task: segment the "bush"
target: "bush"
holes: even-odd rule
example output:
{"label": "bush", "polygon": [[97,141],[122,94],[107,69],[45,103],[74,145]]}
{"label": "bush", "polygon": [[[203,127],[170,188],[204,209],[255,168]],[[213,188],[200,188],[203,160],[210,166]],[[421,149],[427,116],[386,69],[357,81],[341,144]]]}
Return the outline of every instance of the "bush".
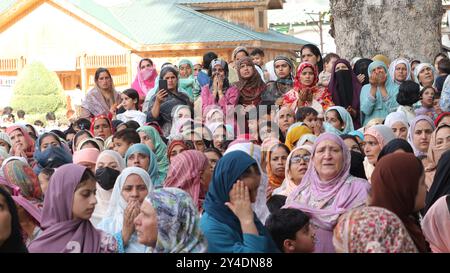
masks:
{"label": "bush", "polygon": [[63,88],[55,72],[47,70],[43,64],[39,62],[35,62],[26,65],[19,75],[13,90],[11,104],[14,109],[23,109],[28,115],[37,114],[44,114],[48,112],[56,112],[60,109],[65,107],[65,97]]}

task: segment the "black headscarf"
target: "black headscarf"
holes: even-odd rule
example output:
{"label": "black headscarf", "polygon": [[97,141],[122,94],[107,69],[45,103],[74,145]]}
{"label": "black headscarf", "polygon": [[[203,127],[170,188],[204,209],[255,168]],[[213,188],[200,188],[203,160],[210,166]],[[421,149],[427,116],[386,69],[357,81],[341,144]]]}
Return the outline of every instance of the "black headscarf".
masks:
{"label": "black headscarf", "polygon": [[364,74],[365,76],[364,83],[363,81],[362,85],[368,84],[369,82],[368,68],[370,64],[370,63],[374,62],[370,59],[365,58],[358,60],[354,65],[353,71],[357,77],[360,74]]}
{"label": "black headscarf", "polygon": [[411,146],[406,140],[398,138],[396,138],[388,142],[388,144],[384,146],[380,153],[378,157],[378,161],[384,156],[388,154],[392,153],[400,149],[401,149],[408,153],[414,153],[414,152]]}
{"label": "black headscarf", "polygon": [[424,211],[425,212],[441,197],[445,195],[450,194],[450,151],[446,151],[441,157],[437,165],[436,171],[432,185],[429,190],[426,197],[426,205]]}
{"label": "black headscarf", "polygon": [[29,253],[23,241],[21,233],[21,228],[15,203],[11,196],[4,188],[0,187],[0,195],[4,197],[5,200],[8,207],[9,212],[11,216],[11,233],[9,237],[0,247],[0,253]]}

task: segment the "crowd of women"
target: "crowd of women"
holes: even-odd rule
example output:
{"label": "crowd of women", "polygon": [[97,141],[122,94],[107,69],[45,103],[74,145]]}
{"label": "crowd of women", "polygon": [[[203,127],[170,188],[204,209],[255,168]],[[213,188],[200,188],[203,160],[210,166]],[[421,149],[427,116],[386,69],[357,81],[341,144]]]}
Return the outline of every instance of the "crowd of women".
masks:
{"label": "crowd of women", "polygon": [[0,252],[166,253],[234,252],[292,253],[297,252],[450,252],[450,76],[450,61],[446,54],[437,54],[433,64],[399,58],[391,62],[383,55],[367,58],[342,59],[336,53],[323,56],[315,45],[305,45],[301,50],[301,64],[296,64],[286,56],[279,56],[267,64],[262,63],[264,52],[258,48],[250,52],[244,47],[235,48],[230,64],[212,52],[205,53],[202,64],[194,64],[185,59],[176,64],[167,63],[157,70],[151,59],[142,59],[137,68],[137,75],[131,89],[116,92],[109,70],[102,68],[96,71],[94,88],[87,93],[78,118],[65,131],[53,130],[39,135],[31,125],[12,125],[0,134]]}

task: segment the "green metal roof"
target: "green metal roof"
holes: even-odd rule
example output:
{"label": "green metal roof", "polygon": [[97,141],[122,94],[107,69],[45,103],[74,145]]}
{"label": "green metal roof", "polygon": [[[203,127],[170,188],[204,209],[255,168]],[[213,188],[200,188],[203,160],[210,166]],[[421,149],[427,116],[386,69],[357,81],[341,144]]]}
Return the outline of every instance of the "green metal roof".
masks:
{"label": "green metal roof", "polygon": [[257,0],[177,0],[175,1],[181,4],[188,4],[205,3],[223,3],[248,2],[257,2]]}
{"label": "green metal roof", "polygon": [[280,42],[298,44],[304,44],[309,42],[291,36],[282,34],[271,30],[266,33],[257,32],[245,27],[224,21],[215,17],[209,16],[196,11],[188,7],[174,3],[177,1],[161,1],[157,0],[137,1],[130,1],[129,4],[118,5],[107,7],[97,4],[92,0],[67,0],[79,9],[126,36],[135,42],[147,45],[170,44],[205,42],[222,42],[237,41],[260,40],[274,42]]}

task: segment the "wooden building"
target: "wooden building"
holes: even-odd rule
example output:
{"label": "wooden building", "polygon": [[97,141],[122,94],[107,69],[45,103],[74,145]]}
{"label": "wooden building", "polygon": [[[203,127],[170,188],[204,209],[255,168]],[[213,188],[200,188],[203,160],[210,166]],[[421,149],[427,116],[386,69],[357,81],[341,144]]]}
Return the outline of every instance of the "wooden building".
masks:
{"label": "wooden building", "polygon": [[251,49],[259,47],[265,50],[267,60],[271,60],[277,55],[284,55],[296,58],[296,53],[306,41],[276,32],[268,29],[267,10],[282,8],[284,0],[149,0],[143,1],[131,0],[117,1],[83,0],[0,0],[0,76],[16,76],[27,62],[42,61],[47,68],[56,72],[66,90],[74,90],[78,84],[84,92],[94,85],[93,76],[97,67],[106,67],[112,72],[115,86],[130,86],[136,72],[137,64],[142,57],[152,58],[158,67],[166,61],[177,63],[181,58],[187,58],[199,62],[203,54],[209,51],[215,51],[220,57],[229,61],[234,47],[245,46]]}

